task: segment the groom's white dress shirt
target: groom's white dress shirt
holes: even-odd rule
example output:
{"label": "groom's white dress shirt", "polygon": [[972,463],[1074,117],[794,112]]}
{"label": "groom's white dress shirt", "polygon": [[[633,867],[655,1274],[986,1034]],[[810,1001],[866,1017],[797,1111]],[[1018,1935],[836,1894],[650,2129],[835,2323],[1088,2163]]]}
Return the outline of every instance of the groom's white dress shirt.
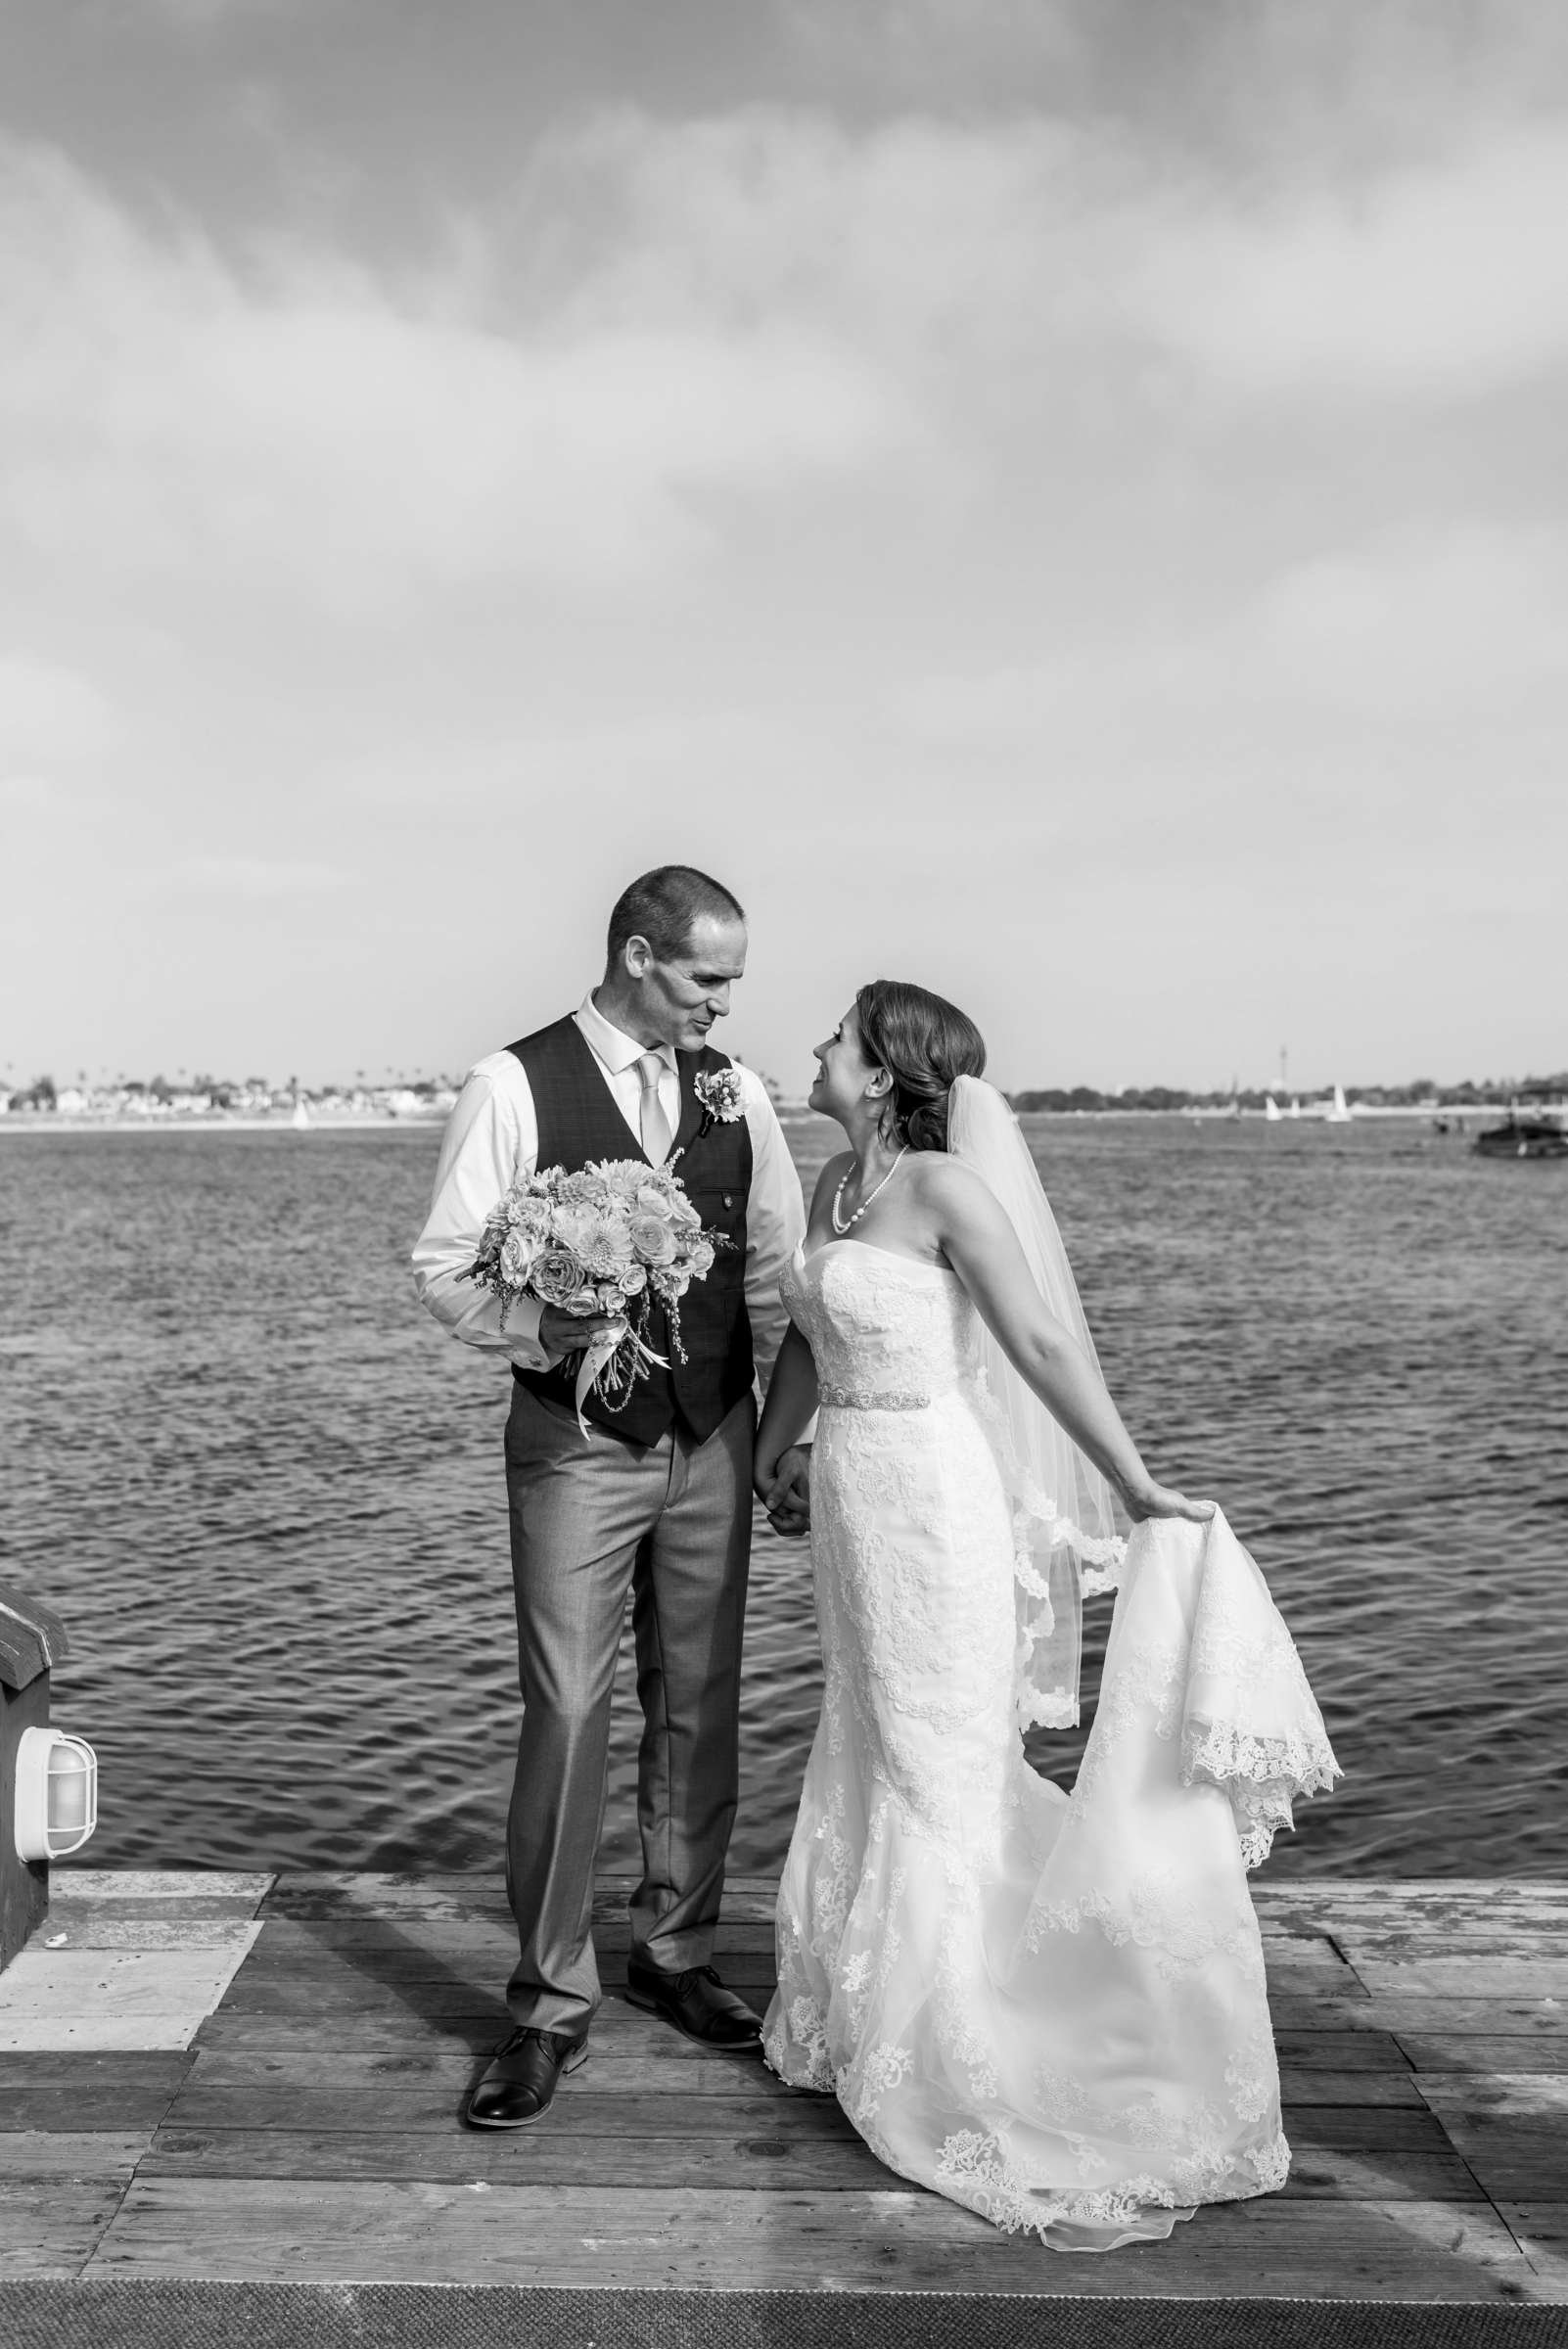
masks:
{"label": "groom's white dress shirt", "polygon": [[[530,1299],[511,1306],[503,1332],[500,1300],[461,1277],[473,1264],[486,1218],[514,1181],[535,1172],[538,1144],[537,1116],[528,1076],[516,1054],[504,1049],[481,1059],[469,1073],[444,1132],[429,1219],[412,1255],[415,1284],[423,1303],[453,1336],[532,1371],[547,1368],[554,1359],[537,1340],[541,1307]],[[745,1293],[757,1362],[764,1386],[789,1318],[778,1297],[779,1273],[805,1236],[806,1221],[800,1181],[771,1102],[756,1074],[736,1063],[754,1166],[748,1202]],[[604,1019],[589,994],[573,1015],[639,1149],[642,1084],[637,1063],[650,1050]],[[657,1089],[671,1135],[677,1130],[681,1112],[679,1081],[673,1049],[656,1047],[666,1065]]]}

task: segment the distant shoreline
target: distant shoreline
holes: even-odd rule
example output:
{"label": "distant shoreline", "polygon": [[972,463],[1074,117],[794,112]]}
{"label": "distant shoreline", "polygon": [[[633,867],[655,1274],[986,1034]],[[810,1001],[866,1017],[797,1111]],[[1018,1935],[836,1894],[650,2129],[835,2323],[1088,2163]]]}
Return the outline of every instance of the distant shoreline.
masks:
{"label": "distant shoreline", "polygon": [[[101,1117],[86,1113],[12,1112],[0,1118],[0,1133],[90,1134],[250,1133],[300,1134],[352,1130],[425,1132],[442,1128],[448,1113],[444,1112],[393,1114],[347,1111],[313,1113],[308,1127],[295,1127],[291,1115],[245,1117],[218,1114],[146,1117]],[[1141,1107],[1022,1111],[1020,1117],[1064,1122],[1187,1121],[1203,1124],[1279,1124],[1299,1128],[1332,1124],[1316,1109],[1270,1121],[1263,1110],[1243,1109],[1237,1118],[1228,1108],[1193,1107]],[[1458,1122],[1498,1120],[1506,1113],[1496,1104],[1353,1105],[1351,1124],[1405,1120]],[[819,1118],[804,1104],[779,1104],[780,1119],[788,1123]]]}

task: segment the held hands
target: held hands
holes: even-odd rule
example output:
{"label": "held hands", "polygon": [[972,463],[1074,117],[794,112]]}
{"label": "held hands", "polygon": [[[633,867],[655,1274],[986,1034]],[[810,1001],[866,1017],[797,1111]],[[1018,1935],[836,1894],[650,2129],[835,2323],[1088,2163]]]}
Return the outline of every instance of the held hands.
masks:
{"label": "held hands", "polygon": [[774,1530],[786,1539],[806,1536],[809,1527],[809,1446],[795,1446],[788,1449],[772,1466],[759,1459],[754,1484]]}

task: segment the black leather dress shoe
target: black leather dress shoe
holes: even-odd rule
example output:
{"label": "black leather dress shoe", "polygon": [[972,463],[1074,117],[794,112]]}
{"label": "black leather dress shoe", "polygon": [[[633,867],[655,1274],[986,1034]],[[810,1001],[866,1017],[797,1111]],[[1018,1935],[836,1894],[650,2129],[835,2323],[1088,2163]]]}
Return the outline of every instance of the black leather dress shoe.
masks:
{"label": "black leather dress shoe", "polygon": [[470,2126],[501,2129],[524,2128],[541,2119],[553,2100],[560,2078],[582,2065],[588,2054],[587,2042],[541,2029],[526,2028],[517,2031],[499,2050],[471,2096],[465,2116]]}
{"label": "black leather dress shoe", "polygon": [[692,2040],[715,2048],[733,2049],[755,2046],[761,2038],[761,2020],[738,1995],[724,1987],[712,1964],[688,1969],[676,1974],[665,1973],[633,1958],[627,1961],[627,2000],[633,2006],[662,2015]]}

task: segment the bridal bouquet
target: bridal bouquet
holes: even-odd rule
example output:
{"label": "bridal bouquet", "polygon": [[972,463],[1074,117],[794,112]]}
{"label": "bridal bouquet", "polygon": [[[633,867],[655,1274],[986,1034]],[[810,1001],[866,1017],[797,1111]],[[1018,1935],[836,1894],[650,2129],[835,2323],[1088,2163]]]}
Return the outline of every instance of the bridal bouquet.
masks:
{"label": "bridal bouquet", "polygon": [[465,1276],[501,1298],[503,1329],[509,1306],[526,1297],[577,1317],[611,1314],[616,1325],[580,1355],[575,1393],[580,1428],[587,1433],[581,1405],[593,1391],[613,1409],[623,1405],[650,1365],[669,1366],[645,1342],[649,1313],[655,1301],[665,1308],[671,1346],[683,1361],[679,1304],[693,1280],[705,1278],[726,1237],[705,1230],[677,1176],[641,1161],[605,1161],[570,1174],[559,1168],[541,1170],[516,1182],[486,1220],[478,1256]]}

